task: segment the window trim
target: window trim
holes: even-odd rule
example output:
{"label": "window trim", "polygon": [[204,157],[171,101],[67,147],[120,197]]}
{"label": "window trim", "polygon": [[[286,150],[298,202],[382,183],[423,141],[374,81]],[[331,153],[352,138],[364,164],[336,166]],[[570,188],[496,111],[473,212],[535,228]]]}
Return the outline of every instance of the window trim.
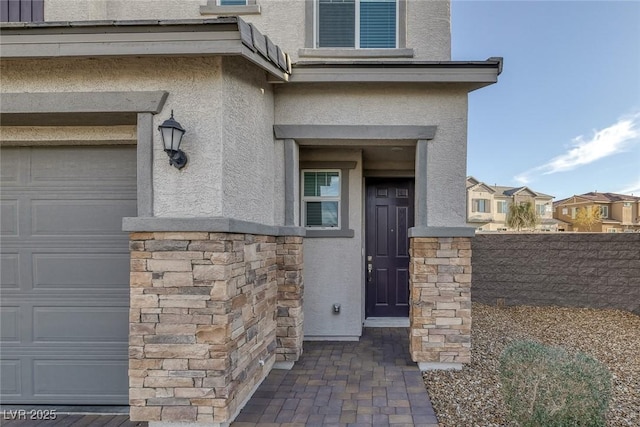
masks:
{"label": "window trim", "polygon": [[[600,205],[599,209],[600,211],[600,215],[601,219],[608,219],[609,217],[609,206],[605,205]],[[606,211],[606,214],[602,213]]]}
{"label": "window trim", "polygon": [[[479,213],[491,213],[491,206],[490,199],[480,198],[472,198],[472,212]],[[479,207],[480,201],[482,201],[485,208],[488,208],[488,210],[479,211]]]}
{"label": "window trim", "polygon": [[257,0],[246,0],[246,5],[221,5],[219,0],[207,0],[206,5],[200,6],[200,15],[240,15],[261,14],[261,7],[257,4]]}
{"label": "window trim", "polygon": [[[357,162],[341,161],[302,161],[299,166],[300,172],[300,215],[299,220],[300,226],[305,228],[307,238],[353,238],[355,234],[354,230],[349,229],[349,173],[351,169],[355,169]],[[303,179],[303,172],[312,170],[329,171],[340,171],[340,186],[339,217],[339,227],[328,229],[304,227],[307,218],[304,218],[303,204],[304,204],[303,196],[304,192]]]}
{"label": "window trim", "polygon": [[[333,56],[346,57],[352,56],[357,57],[363,56],[370,57],[413,57],[414,53],[413,49],[406,49],[407,17],[407,0],[396,0],[396,48],[358,48],[354,47],[334,48],[330,47],[328,48],[316,47],[318,33],[317,22],[318,0],[312,0],[310,1],[305,1],[305,48],[299,51],[299,56],[316,56],[320,53],[324,56],[329,57]],[[356,34],[359,42],[359,32],[356,30]],[[358,8],[356,7],[357,15],[359,15]]]}
{"label": "window trim", "polygon": [[[338,169],[301,169],[301,184],[300,188],[301,192],[301,225],[308,230],[337,230],[341,229],[341,206],[342,202],[341,198],[342,194],[342,170]],[[305,175],[307,173],[334,173],[332,172],[338,173],[339,185],[337,196],[306,196],[304,193],[305,187],[304,189]],[[338,217],[337,226],[335,227],[310,226],[306,225],[307,221],[307,202],[338,202]]]}

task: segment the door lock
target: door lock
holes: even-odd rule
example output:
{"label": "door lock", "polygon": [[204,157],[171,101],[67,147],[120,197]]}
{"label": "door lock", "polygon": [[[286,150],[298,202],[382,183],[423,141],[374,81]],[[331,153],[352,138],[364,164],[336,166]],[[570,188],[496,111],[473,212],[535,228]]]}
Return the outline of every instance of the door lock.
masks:
{"label": "door lock", "polygon": [[368,277],[368,281],[371,282],[372,280],[372,270],[373,268],[372,263],[368,263],[367,265]]}

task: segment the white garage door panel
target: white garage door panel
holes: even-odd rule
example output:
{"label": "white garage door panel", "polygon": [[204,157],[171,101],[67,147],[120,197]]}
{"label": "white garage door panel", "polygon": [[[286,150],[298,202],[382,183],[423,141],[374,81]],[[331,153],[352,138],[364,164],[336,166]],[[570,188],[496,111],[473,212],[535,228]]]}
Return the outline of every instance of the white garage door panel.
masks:
{"label": "white garage door panel", "polygon": [[3,148],[0,159],[2,174],[2,239],[0,243],[2,297],[0,311],[2,345],[0,349],[2,364],[1,386],[3,403],[40,404],[128,404],[127,363],[128,357],[129,255],[127,234],[121,231],[122,217],[136,215],[136,159],[134,146],[28,147]]}

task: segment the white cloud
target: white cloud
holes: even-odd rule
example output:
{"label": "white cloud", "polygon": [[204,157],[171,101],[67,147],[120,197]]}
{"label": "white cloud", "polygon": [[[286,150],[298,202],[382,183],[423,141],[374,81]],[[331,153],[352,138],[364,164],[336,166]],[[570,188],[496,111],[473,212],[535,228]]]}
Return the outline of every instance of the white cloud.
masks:
{"label": "white cloud", "polygon": [[640,141],[640,112],[636,114],[619,119],[615,124],[595,132],[591,138],[587,139],[582,135],[573,139],[570,147],[567,152],[553,158],[546,163],[519,174],[514,177],[516,181],[524,185],[530,182],[538,175],[547,175],[571,170],[594,162],[600,159],[628,150],[631,145]]}
{"label": "white cloud", "polygon": [[631,195],[632,194],[638,196],[640,195],[640,178],[638,178],[635,182],[630,184],[624,188],[616,191],[614,191],[614,193]]}

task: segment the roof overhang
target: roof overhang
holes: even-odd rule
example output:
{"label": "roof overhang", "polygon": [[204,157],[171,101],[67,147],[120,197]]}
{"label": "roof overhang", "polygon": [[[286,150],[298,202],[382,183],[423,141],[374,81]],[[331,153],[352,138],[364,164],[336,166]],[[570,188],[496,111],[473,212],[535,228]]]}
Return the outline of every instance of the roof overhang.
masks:
{"label": "roof overhang", "polygon": [[97,126],[120,125],[135,125],[138,120],[138,113],[145,113],[156,114],[161,111],[169,93],[162,91],[139,91],[137,92],[59,92],[37,93],[3,93],[0,105],[0,120],[3,126]]}
{"label": "roof overhang", "polygon": [[103,21],[6,23],[0,24],[0,46],[3,60],[12,59],[45,58],[173,56],[208,56],[231,55],[241,56],[267,71],[271,79],[280,82],[287,81],[291,70],[290,59],[285,53],[252,25],[236,17],[225,17],[213,19],[179,20]]}
{"label": "roof overhang", "polygon": [[293,72],[290,79],[290,83],[335,83],[339,82],[352,83],[360,82],[371,83],[418,83],[459,85],[471,91],[496,83],[498,76],[502,70],[502,58],[490,58],[485,61],[473,61],[469,62],[455,61],[420,62],[364,61],[346,62],[301,62],[294,65]]}

